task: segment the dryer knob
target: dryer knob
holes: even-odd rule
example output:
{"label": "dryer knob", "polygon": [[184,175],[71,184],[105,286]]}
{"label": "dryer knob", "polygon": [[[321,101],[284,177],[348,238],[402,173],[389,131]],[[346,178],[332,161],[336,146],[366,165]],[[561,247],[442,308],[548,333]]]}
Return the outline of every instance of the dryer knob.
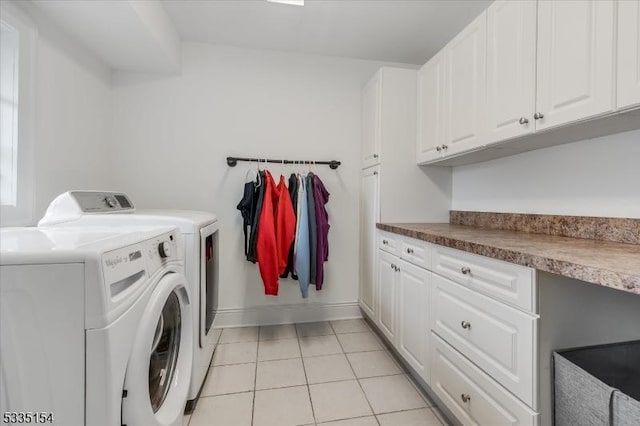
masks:
{"label": "dryer knob", "polygon": [[165,241],[159,244],[158,249],[159,254],[161,258],[166,258],[170,256],[171,254],[171,248],[169,243]]}

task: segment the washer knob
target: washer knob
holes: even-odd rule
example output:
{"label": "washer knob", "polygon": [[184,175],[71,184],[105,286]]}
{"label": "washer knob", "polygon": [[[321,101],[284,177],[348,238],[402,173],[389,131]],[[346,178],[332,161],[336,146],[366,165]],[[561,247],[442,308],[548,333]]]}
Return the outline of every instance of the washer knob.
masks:
{"label": "washer knob", "polygon": [[113,208],[117,207],[117,202],[115,198],[111,196],[106,196],[103,200],[104,204],[109,208]]}
{"label": "washer knob", "polygon": [[161,258],[166,258],[170,256],[171,254],[171,249],[170,244],[166,241],[162,241],[158,246],[158,251]]}

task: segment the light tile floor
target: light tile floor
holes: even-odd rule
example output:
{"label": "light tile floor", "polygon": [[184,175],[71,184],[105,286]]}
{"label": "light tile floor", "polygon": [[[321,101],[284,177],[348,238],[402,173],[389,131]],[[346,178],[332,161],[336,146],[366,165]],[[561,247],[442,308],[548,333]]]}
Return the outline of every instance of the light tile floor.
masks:
{"label": "light tile floor", "polygon": [[405,370],[371,330],[363,319],[257,327],[227,328],[222,331],[210,371],[195,412],[184,418],[184,426],[330,426],[442,426],[444,417],[429,399],[417,387]]}

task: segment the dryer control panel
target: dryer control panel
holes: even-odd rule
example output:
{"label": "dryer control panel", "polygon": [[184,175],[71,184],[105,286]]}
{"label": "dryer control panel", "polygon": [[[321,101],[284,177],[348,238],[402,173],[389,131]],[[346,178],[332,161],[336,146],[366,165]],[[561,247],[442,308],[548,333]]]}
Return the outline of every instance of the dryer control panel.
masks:
{"label": "dryer control panel", "polygon": [[114,212],[133,211],[135,209],[133,204],[126,194],[122,193],[112,192],[86,191],[70,191],[69,194],[75,201],[82,211],[84,213],[99,213]]}

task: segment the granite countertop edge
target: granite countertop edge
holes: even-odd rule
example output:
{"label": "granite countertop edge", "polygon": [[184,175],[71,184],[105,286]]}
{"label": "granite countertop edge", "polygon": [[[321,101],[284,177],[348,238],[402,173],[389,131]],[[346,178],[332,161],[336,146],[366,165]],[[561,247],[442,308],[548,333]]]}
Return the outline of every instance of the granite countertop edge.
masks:
{"label": "granite countertop edge", "polygon": [[[564,260],[550,256],[543,256],[518,250],[501,247],[443,235],[426,230],[411,229],[411,225],[378,223],[376,228],[389,232],[425,241],[431,243],[504,261],[567,277],[631,293],[640,295],[640,274],[630,274],[613,269]],[[497,230],[485,229],[459,225],[451,225],[459,228],[487,235],[495,235]],[[532,234],[520,231],[510,231],[531,238]],[[572,238],[562,237],[566,245],[570,246]],[[433,224],[423,225],[446,225],[448,224]],[[603,246],[608,244],[603,242]]]}

